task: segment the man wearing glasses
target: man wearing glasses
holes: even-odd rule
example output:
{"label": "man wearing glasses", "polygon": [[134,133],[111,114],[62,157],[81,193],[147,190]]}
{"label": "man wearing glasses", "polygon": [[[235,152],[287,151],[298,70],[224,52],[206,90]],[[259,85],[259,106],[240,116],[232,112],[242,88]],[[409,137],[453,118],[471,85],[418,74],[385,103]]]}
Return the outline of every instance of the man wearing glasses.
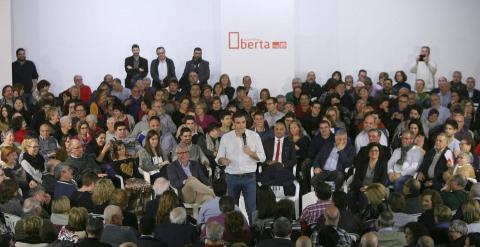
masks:
{"label": "man wearing glasses", "polygon": [[180,195],[186,203],[195,203],[202,204],[206,201],[214,197],[215,195],[212,189],[207,186],[211,184],[210,183],[207,177],[202,170],[201,165],[197,162],[191,159],[190,161],[189,148],[186,144],[181,142],[177,146],[175,151],[177,158],[172,164],[167,167],[167,172],[171,185],[177,189]]}

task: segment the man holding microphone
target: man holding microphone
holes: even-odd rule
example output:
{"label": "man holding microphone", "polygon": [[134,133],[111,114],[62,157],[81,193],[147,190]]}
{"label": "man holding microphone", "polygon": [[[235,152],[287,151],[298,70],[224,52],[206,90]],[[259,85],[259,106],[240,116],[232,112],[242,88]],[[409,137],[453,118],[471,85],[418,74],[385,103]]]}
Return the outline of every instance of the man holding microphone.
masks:
{"label": "man holding microphone", "polygon": [[250,223],[252,219],[252,214],[256,209],[256,177],[255,173],[257,168],[257,162],[264,162],[266,158],[262,143],[260,137],[256,132],[246,129],[246,117],[244,113],[240,112],[236,112],[233,116],[234,124],[234,130],[227,133],[222,136],[218,152],[216,158],[217,163],[226,167],[225,169],[228,194],[234,198],[238,206],[240,193],[244,195],[245,205]]}

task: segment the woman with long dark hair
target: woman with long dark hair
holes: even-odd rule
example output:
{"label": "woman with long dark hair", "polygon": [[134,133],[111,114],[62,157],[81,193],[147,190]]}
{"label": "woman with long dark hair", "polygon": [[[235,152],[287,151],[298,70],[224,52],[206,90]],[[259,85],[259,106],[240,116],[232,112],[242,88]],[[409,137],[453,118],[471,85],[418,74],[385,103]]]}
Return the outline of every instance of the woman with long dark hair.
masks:
{"label": "woman with long dark hair", "polygon": [[10,124],[13,114],[13,109],[10,105],[6,104],[0,107],[0,132],[2,132],[9,128]]}
{"label": "woman with long dark hair", "polygon": [[167,165],[171,162],[169,162],[167,154],[161,149],[160,140],[160,136],[158,132],[154,130],[149,130],[145,139],[145,144],[144,149],[141,149],[138,154],[139,158],[139,165],[141,169],[145,172],[149,173],[152,185],[156,178],[161,177],[167,177]]}
{"label": "woman with long dark hair", "polygon": [[129,156],[127,152],[125,144],[121,141],[115,141],[113,143],[111,156],[112,160],[111,167],[114,171],[115,175],[121,175],[124,180],[135,177],[138,178],[143,178],[140,173],[138,169],[139,165],[138,164],[138,158],[134,158]]}

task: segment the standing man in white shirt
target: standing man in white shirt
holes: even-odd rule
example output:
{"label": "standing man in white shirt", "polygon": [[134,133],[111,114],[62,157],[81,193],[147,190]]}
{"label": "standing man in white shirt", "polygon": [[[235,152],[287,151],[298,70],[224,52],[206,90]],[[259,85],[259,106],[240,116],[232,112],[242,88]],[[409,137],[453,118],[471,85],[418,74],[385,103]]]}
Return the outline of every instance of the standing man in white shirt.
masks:
{"label": "standing man in white shirt", "polygon": [[257,162],[264,162],[266,158],[262,143],[260,137],[256,132],[246,129],[246,116],[241,112],[236,112],[233,117],[234,123],[234,130],[223,135],[220,144],[216,159],[217,163],[226,167],[225,169],[228,192],[228,195],[234,197],[238,206],[240,194],[241,192],[244,198],[247,212],[250,222],[252,219],[252,214],[256,209],[256,177],[255,173],[257,168]]}
{"label": "standing man in white shirt", "polygon": [[150,70],[151,76],[153,80],[153,87],[156,88],[163,87],[167,87],[169,83],[172,78],[176,78],[174,62],[170,58],[166,57],[165,47],[159,47],[156,49],[157,59],[152,60]]}
{"label": "standing man in white shirt", "polygon": [[403,190],[403,185],[406,181],[414,176],[420,164],[422,163],[424,154],[422,150],[413,143],[414,140],[413,135],[409,130],[404,130],[402,133],[402,146],[394,150],[392,156],[388,162],[388,177],[390,182],[394,184],[395,191],[401,193]]}
{"label": "standing man in white shirt", "polygon": [[410,71],[415,74],[416,74],[416,80],[420,79],[424,80],[425,84],[425,91],[429,91],[436,87],[434,86],[435,80],[435,74],[437,70],[436,64],[430,59],[430,48],[427,46],[423,46],[421,49],[420,55],[417,56],[416,60],[416,64],[412,67]]}

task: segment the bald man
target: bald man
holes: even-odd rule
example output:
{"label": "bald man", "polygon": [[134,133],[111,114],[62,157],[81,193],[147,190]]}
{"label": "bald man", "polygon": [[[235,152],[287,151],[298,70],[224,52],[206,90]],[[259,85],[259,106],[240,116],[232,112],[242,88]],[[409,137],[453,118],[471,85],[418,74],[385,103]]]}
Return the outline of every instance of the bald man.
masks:
{"label": "bald man", "polygon": [[378,239],[377,235],[373,232],[367,232],[369,233],[365,233],[361,238],[360,246],[363,247],[377,247],[378,245]]}
{"label": "bald man", "polygon": [[[350,235],[345,230],[338,227],[338,223],[340,218],[340,213],[337,207],[333,205],[329,205],[325,210],[325,227],[329,226],[334,227],[332,228],[336,230],[338,236],[339,236],[337,245],[340,246],[350,246],[354,243]],[[315,246],[319,243],[319,238],[317,237],[319,232],[315,231],[312,235],[312,245]]]}

